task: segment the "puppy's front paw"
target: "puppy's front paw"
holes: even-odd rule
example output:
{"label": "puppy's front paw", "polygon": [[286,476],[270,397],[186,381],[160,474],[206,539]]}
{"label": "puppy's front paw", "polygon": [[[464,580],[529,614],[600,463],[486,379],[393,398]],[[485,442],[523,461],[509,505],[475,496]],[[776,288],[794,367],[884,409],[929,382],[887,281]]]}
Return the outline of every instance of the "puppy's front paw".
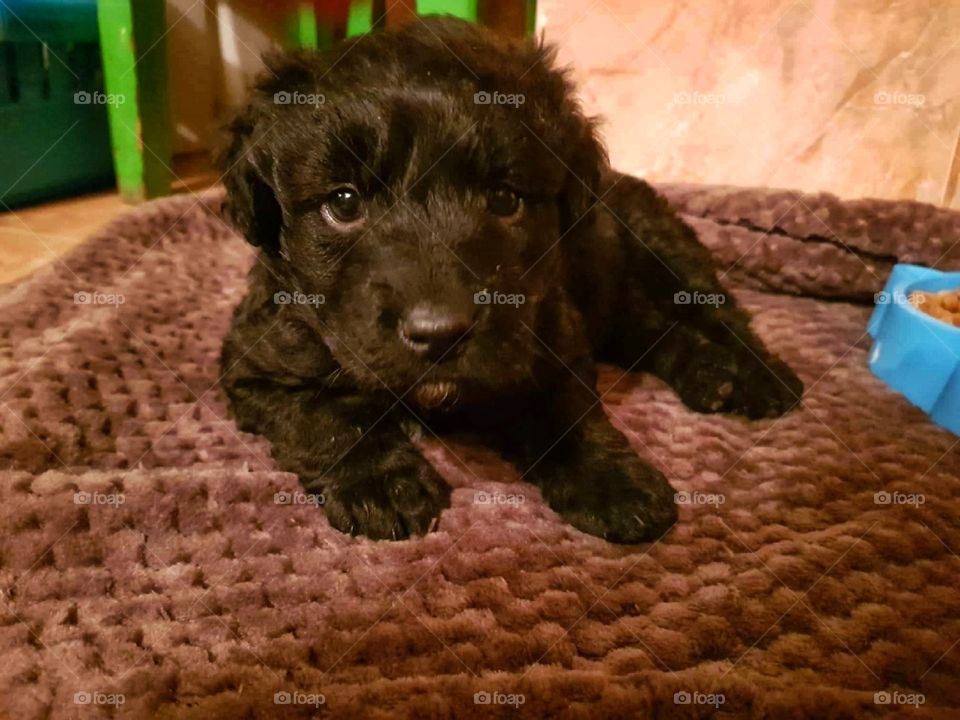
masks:
{"label": "puppy's front paw", "polygon": [[579,464],[558,476],[544,480],[541,486],[546,500],[566,521],[581,531],[616,543],[636,543],[658,539],[673,525],[677,517],[673,488],[659,471],[635,457],[618,461],[604,460],[593,463]]}
{"label": "puppy's front paw", "polygon": [[786,363],[774,356],[769,355],[757,357],[751,354],[741,358],[741,367],[731,405],[731,411],[753,419],[778,417],[790,411],[800,403],[804,389],[803,383]]}
{"label": "puppy's front paw", "polygon": [[327,484],[323,489],[325,511],[330,524],[340,531],[373,539],[387,539],[396,540],[427,533],[442,510],[449,506],[450,488],[434,469],[414,451],[391,454],[386,460],[362,475],[337,479]]}
{"label": "puppy's front paw", "polygon": [[710,343],[698,351],[687,363],[674,384],[680,397],[687,406],[696,411],[705,413],[726,412],[743,415],[752,419],[776,417],[782,415],[798,404],[803,392],[803,384],[785,363],[759,349],[753,352],[745,347],[736,351],[722,345]]}

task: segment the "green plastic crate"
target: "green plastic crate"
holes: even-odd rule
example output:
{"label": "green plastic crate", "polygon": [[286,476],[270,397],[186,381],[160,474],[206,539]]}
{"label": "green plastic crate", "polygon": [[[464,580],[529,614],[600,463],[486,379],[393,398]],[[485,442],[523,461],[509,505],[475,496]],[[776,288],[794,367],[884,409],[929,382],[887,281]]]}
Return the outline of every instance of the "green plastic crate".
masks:
{"label": "green plastic crate", "polygon": [[3,161],[0,165],[0,210],[54,197],[91,191],[112,185],[114,180],[106,101],[119,101],[104,95],[95,0],[73,0],[33,2],[6,0],[0,7],[0,145],[3,149]]}

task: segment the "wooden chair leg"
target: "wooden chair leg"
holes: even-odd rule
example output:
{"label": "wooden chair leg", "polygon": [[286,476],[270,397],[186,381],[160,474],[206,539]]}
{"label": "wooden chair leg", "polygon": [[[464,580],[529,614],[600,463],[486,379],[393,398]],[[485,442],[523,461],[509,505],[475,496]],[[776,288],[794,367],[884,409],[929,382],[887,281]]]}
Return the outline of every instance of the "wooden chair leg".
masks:
{"label": "wooden chair leg", "polygon": [[139,202],[149,198],[169,194],[172,174],[171,165],[171,128],[168,103],[166,45],[164,40],[165,24],[164,0],[98,0],[98,23],[106,92],[117,100],[107,105],[116,176],[121,197],[125,202]]}
{"label": "wooden chair leg", "polygon": [[417,16],[417,12],[415,0],[386,0],[386,23],[388,27],[393,27],[408,22]]}
{"label": "wooden chair leg", "polygon": [[479,18],[483,24],[494,29],[503,34],[516,37],[522,37],[527,33],[529,8],[527,2],[519,2],[515,0],[480,0],[479,7]]}

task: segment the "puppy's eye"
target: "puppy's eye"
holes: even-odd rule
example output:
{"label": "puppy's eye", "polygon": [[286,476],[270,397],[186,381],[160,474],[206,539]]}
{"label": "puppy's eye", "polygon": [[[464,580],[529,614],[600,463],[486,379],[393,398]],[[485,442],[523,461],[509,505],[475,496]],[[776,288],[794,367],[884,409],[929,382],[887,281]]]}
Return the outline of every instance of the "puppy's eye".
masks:
{"label": "puppy's eye", "polygon": [[362,198],[356,188],[345,186],[333,191],[328,197],[322,208],[323,213],[328,222],[337,225],[353,224],[360,220],[363,214]]}
{"label": "puppy's eye", "polygon": [[509,188],[505,187],[499,187],[488,193],[487,200],[487,207],[489,211],[496,215],[503,217],[509,217],[515,214],[519,211],[521,204],[521,199],[518,194]]}

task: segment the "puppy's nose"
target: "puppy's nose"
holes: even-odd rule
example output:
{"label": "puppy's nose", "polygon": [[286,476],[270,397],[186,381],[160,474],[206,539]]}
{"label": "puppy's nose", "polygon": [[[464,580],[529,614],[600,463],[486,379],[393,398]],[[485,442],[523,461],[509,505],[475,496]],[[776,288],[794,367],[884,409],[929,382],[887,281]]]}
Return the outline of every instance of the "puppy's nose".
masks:
{"label": "puppy's nose", "polygon": [[422,304],[414,307],[401,322],[399,328],[401,338],[405,345],[421,355],[438,356],[451,349],[469,333],[473,323],[472,317],[466,313],[432,305]]}

